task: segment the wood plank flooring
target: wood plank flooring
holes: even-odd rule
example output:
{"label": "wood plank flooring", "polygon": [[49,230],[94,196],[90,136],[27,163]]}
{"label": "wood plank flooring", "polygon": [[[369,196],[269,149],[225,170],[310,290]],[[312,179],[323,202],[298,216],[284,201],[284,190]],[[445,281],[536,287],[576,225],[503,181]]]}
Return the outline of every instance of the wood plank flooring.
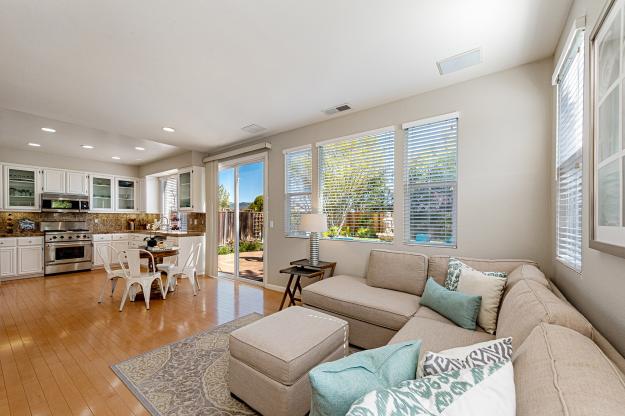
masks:
{"label": "wood plank flooring", "polygon": [[269,314],[277,310],[281,297],[280,293],[223,279],[200,278],[202,291],[194,298],[188,280],[181,280],[177,291],[164,300],[152,297],[149,312],[142,301],[128,302],[122,312],[118,311],[122,288],[118,287],[113,298],[106,296],[102,304],[96,303],[104,275],[101,271],[88,272],[5,282],[0,282],[0,415],[148,415],[147,411],[110,369],[111,365],[141,353],[183,338],[253,312]]}

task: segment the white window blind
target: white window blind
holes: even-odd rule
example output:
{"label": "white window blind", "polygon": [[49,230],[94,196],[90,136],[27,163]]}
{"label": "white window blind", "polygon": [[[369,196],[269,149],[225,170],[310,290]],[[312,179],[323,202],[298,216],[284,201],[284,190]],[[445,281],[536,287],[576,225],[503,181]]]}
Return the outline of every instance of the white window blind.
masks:
{"label": "white window blind", "polygon": [[558,112],[557,117],[557,144],[556,159],[557,169],[556,176],[558,193],[557,198],[557,218],[556,255],[559,261],[581,272],[582,240],[582,158],[583,116],[584,64],[583,31],[580,31],[573,43],[558,78],[557,87]]}
{"label": "white window blind", "polygon": [[299,230],[300,219],[302,214],[312,212],[312,150],[310,146],[308,147],[285,151],[285,206],[285,231],[287,236],[306,236],[305,232]]}
{"label": "white window blind", "polygon": [[405,126],[406,140],[404,166],[405,182],[405,231],[404,236],[406,243],[439,246],[456,246],[457,180],[457,158],[458,116],[454,115],[449,118],[438,118],[432,122],[414,123]]}
{"label": "white window blind", "polygon": [[367,240],[378,240],[393,241],[394,155],[394,143],[395,135],[393,126],[373,132],[364,133],[347,138],[318,144],[319,148],[319,172],[320,194],[323,211],[328,216],[328,237]]}
{"label": "white window blind", "polygon": [[170,220],[172,212],[177,212],[177,177],[174,175],[161,178],[162,199],[162,215]]}

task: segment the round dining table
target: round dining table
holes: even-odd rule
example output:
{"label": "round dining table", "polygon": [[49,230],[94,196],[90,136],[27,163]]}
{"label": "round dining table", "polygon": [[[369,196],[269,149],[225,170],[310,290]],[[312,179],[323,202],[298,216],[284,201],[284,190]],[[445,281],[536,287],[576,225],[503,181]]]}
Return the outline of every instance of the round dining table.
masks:
{"label": "round dining table", "polygon": [[[176,256],[179,254],[179,247],[168,247],[166,248],[155,248],[145,249],[153,256],[155,264],[157,265],[162,263],[164,258]],[[144,251],[140,251],[140,258],[150,258],[150,255]],[[151,262],[149,262],[148,265],[150,271],[154,271],[153,266]]]}

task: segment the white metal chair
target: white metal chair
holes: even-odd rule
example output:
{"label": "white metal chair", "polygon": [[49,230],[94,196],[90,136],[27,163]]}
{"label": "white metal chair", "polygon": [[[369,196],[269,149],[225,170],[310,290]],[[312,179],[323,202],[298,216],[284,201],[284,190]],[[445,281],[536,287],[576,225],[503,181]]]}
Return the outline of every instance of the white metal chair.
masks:
{"label": "white metal chair", "polygon": [[157,266],[158,270],[167,273],[167,282],[168,290],[174,291],[177,284],[177,276],[187,277],[191,283],[194,296],[195,296],[200,288],[197,278],[197,261],[199,257],[199,253],[201,248],[201,244],[198,244],[192,247],[187,258],[182,266],[174,263],[170,264],[160,264]]}
{"label": "white metal chair", "polygon": [[[110,296],[113,296],[116,286],[118,278],[124,278],[124,274],[122,270],[118,269],[114,270],[111,265],[111,258],[118,258],[119,254],[117,250],[111,245],[107,245],[105,246],[99,246],[97,249],[97,255],[99,255],[102,260],[103,265],[106,273],[100,292],[98,303],[102,303],[105,290],[108,282],[111,281],[111,289]],[[105,249],[110,249],[110,256],[106,256],[104,252]]]}
{"label": "white metal chair", "polygon": [[153,255],[149,251],[141,249],[129,249],[119,253],[119,259],[124,275],[125,287],[119,310],[122,311],[127,297],[133,285],[137,283],[141,287],[145,301],[146,309],[150,309],[149,305],[152,283],[156,280],[160,290],[163,300],[167,297],[161,280],[160,271],[156,271],[153,266],[153,272],[142,272],[140,254],[144,252],[149,254],[149,260],[154,267],[155,265]]}

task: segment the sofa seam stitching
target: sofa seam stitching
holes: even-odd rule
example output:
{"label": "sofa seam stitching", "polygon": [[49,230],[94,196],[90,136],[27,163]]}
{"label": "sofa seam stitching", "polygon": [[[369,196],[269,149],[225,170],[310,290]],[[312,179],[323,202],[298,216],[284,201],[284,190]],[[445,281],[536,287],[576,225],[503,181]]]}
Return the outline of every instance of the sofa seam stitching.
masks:
{"label": "sofa seam stitching", "polygon": [[558,382],[558,374],[557,370],[555,366],[555,358],[553,357],[553,353],[544,327],[545,323],[541,323],[540,326],[544,341],[546,345],[550,360],[551,367],[553,374],[553,383],[556,390],[565,414],[565,416],[569,416],[570,414],[567,404]]}

